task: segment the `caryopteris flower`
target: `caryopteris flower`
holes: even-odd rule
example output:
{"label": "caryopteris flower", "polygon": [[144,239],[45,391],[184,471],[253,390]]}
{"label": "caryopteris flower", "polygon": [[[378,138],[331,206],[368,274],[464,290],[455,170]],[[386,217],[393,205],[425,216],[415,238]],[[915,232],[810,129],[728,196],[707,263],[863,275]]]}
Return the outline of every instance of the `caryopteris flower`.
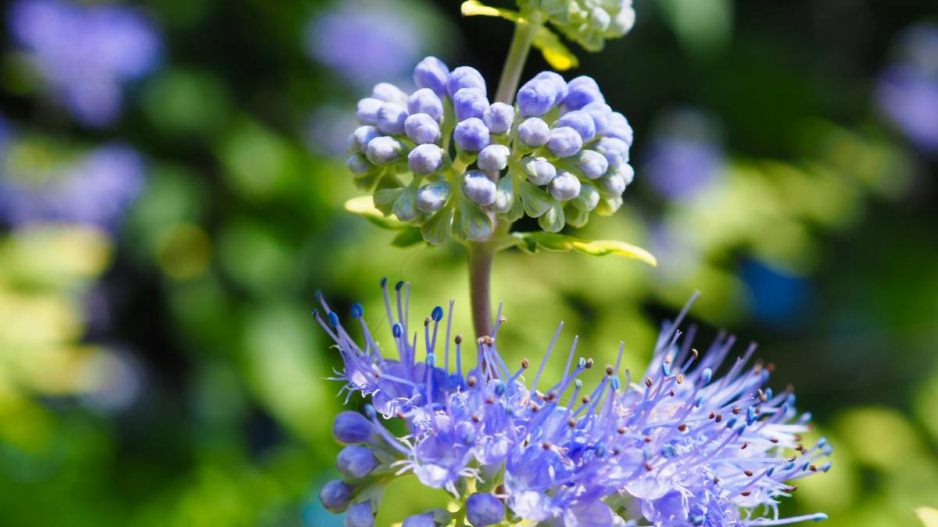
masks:
{"label": "caryopteris flower", "polygon": [[[565,361],[564,375],[551,386],[541,376],[560,335],[559,327],[533,376],[527,358],[517,368],[507,365],[497,350],[498,330],[505,319],[499,314],[493,333],[470,344],[451,332],[452,302],[448,313],[437,306],[416,330],[408,319],[409,284],[398,283],[394,299],[385,288],[385,303],[396,357],[370,333],[359,304],[351,308],[354,324],[363,335],[363,346],[356,343],[324,300],[315,317],[335,342],[345,364],[337,379],[345,383],[343,390],[371,397],[363,415],[348,410],[337,416],[334,430],[337,441],[349,445],[339,456],[339,469],[348,479],[329,483],[322,491],[323,502],[334,511],[356,506],[354,525],[363,525],[360,514],[374,509],[387,480],[410,471],[427,487],[448,489],[459,500],[469,524],[479,526],[527,521],[546,526],[581,527],[648,525],[662,527],[779,525],[826,518],[824,514],[780,518],[777,503],[797,489],[790,482],[831,467],[818,461],[832,452],[826,440],[804,446],[800,434],[808,429],[809,414],[798,414],[791,389],[775,393],[767,384],[773,367],[749,363],[756,346],[750,346],[740,358],[728,360],[736,339],[721,334],[703,354],[692,347],[693,327],[684,336],[678,329],[687,307],[673,323],[665,324],[647,370],[640,377],[621,367],[621,350],[616,364],[596,369],[592,360],[576,357],[576,338]],[[450,517],[438,510],[409,518],[403,525],[446,525]],[[404,421],[407,431],[398,438],[383,423],[393,417]],[[599,383],[589,389],[580,377],[597,377]]]}
{"label": "caryopteris flower", "polygon": [[61,0],[19,0],[10,8],[9,23],[11,32],[54,95],[61,100],[75,118],[84,125],[98,127],[109,125],[119,116],[123,105],[122,88],[127,82],[143,77],[157,65],[161,57],[161,42],[155,26],[137,9],[125,6],[108,4],[88,5]]}
{"label": "caryopteris flower", "polygon": [[350,136],[348,165],[359,188],[374,191],[374,205],[384,213],[420,227],[425,241],[440,244],[452,233],[462,240],[477,241],[490,237],[494,217],[511,223],[526,215],[537,218],[544,231],[559,232],[567,223],[580,227],[588,221],[590,212],[607,215],[621,207],[622,194],[635,175],[628,163],[633,134],[626,117],[610,108],[594,80],[583,75],[568,82],[554,72],[542,72],[519,88],[514,106],[489,100],[483,75],[469,66],[451,70],[437,58],[429,57],[418,63],[413,76],[419,89],[410,95],[388,83],[377,84],[370,96],[358,102],[357,117],[362,125]]}

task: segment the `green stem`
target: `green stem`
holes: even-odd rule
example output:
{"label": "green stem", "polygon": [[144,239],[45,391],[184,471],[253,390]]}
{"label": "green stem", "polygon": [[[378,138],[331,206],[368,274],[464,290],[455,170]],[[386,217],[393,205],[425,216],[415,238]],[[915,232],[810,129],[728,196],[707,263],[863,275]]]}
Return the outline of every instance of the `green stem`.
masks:
{"label": "green stem", "polygon": [[[469,243],[469,252],[470,291],[474,330],[477,338],[491,335],[493,319],[491,308],[491,275],[496,249],[490,241]],[[540,21],[532,20],[517,23],[506,61],[501,75],[495,98],[496,101],[511,104],[518,87],[523,69],[536,33],[540,27]],[[506,235],[510,225],[495,225],[493,232],[493,238]],[[493,224],[498,221],[493,217]]]}

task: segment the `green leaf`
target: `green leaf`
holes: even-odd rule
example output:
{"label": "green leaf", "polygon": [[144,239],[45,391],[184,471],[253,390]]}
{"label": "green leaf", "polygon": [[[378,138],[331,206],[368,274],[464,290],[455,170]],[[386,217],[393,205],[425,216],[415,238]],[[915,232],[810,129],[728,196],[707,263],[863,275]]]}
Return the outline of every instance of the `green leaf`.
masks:
{"label": "green leaf", "polygon": [[347,201],[344,206],[345,210],[364,217],[376,225],[383,228],[391,230],[399,230],[407,228],[409,226],[393,216],[387,216],[375,207],[372,196],[360,196]]}
{"label": "green leaf", "polygon": [[449,239],[450,232],[453,220],[453,211],[451,207],[447,206],[433,215],[425,222],[421,228],[422,237],[428,243],[432,245],[438,245],[443,243]]}
{"label": "green leaf", "polygon": [[404,189],[398,188],[382,188],[374,191],[373,204],[376,209],[385,215],[391,215],[394,211],[394,205]]}
{"label": "green leaf", "polygon": [[417,185],[411,184],[402,191],[394,203],[393,210],[394,215],[402,221],[411,222],[417,219],[419,213],[416,208],[417,194]]}
{"label": "green leaf", "polygon": [[546,27],[542,26],[535,35],[533,41],[533,45],[539,49],[550,66],[559,71],[563,71],[578,67],[579,63],[578,58],[567,48],[556,34]]}
{"label": "green leaf", "polygon": [[524,211],[530,216],[534,218],[538,218],[549,211],[553,203],[553,199],[547,192],[536,187],[527,181],[521,183],[520,196],[523,203]]}
{"label": "green leaf", "polygon": [[589,212],[575,206],[567,206],[565,209],[566,222],[573,227],[580,228],[587,224],[590,216]]}
{"label": "green leaf", "polygon": [[488,6],[476,0],[466,0],[461,6],[461,12],[463,16],[485,16],[498,17],[506,19],[516,23],[522,19],[519,13],[505,9]]}
{"label": "green leaf", "polygon": [[938,527],[938,509],[931,508],[925,507],[916,509],[915,511],[919,518],[923,523],[927,527]]}
{"label": "green leaf", "polygon": [[509,175],[501,178],[498,183],[495,203],[492,205],[492,209],[499,213],[503,214],[508,212],[514,207],[515,195],[513,185],[513,178]]}
{"label": "green leaf", "polygon": [[455,214],[453,231],[460,239],[468,241],[479,241],[487,239],[492,231],[492,222],[488,215],[480,209],[477,205],[466,198],[462,197],[459,202],[458,209]]}
{"label": "green leaf", "polygon": [[545,231],[552,233],[556,233],[562,230],[566,223],[563,207],[560,203],[554,202],[546,213],[538,218],[539,226]]}
{"label": "green leaf", "polygon": [[401,248],[407,248],[415,245],[425,243],[420,229],[416,227],[407,227],[394,237],[391,243],[394,246]]}
{"label": "green leaf", "polygon": [[639,247],[624,242],[612,240],[598,240],[592,241],[580,239],[572,236],[546,232],[532,232],[528,233],[513,233],[513,235],[522,239],[521,247],[528,252],[533,253],[540,249],[551,251],[567,252],[571,250],[594,256],[616,255],[636,259],[653,266],[657,266],[657,261],[651,253]]}

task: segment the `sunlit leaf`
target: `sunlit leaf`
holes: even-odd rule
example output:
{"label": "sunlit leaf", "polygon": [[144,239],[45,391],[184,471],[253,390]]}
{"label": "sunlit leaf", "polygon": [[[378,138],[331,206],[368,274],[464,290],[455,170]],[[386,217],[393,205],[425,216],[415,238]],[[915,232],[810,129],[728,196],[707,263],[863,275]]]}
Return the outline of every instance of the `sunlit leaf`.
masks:
{"label": "sunlit leaf", "polygon": [[382,228],[393,230],[400,230],[409,227],[406,223],[402,222],[394,216],[386,216],[374,206],[374,202],[372,196],[361,196],[349,200],[345,203],[344,207],[346,211],[362,216]]}
{"label": "sunlit leaf", "polygon": [[652,254],[641,248],[625,242],[610,240],[585,240],[566,235],[544,232],[532,232],[528,233],[514,233],[513,235],[521,239],[520,249],[533,253],[541,249],[551,251],[558,251],[563,252],[571,250],[595,256],[616,255],[639,260],[653,266],[657,266],[657,260]]}
{"label": "sunlit leaf", "polygon": [[466,0],[461,7],[461,12],[463,16],[483,16],[500,17],[515,22],[520,20],[520,15],[516,12],[505,9],[488,6],[476,0]]}
{"label": "sunlit leaf", "polygon": [[391,243],[394,247],[405,248],[424,243],[423,236],[420,229],[416,227],[408,227],[395,236]]}
{"label": "sunlit leaf", "polygon": [[931,508],[925,507],[916,509],[915,511],[921,521],[924,523],[925,527],[938,527],[938,509]]}
{"label": "sunlit leaf", "polygon": [[558,36],[546,27],[541,27],[536,33],[532,44],[541,51],[546,61],[555,69],[559,71],[563,71],[578,67],[579,63],[578,59],[563,43]]}

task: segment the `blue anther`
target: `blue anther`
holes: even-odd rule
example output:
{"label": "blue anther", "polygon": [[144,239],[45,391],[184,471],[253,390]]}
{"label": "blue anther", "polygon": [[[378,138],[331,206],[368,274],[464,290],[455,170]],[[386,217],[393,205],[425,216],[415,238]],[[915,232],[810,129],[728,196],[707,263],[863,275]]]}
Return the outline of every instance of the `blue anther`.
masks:
{"label": "blue anther", "polygon": [[330,312],[328,315],[328,321],[330,326],[337,327],[339,324],[339,319],[335,312]]}
{"label": "blue anther", "polygon": [[442,308],[441,306],[437,306],[432,310],[431,317],[434,321],[439,322],[442,318],[444,313]]}
{"label": "blue anther", "polygon": [[362,318],[363,314],[363,307],[358,303],[354,303],[351,309],[352,317],[356,319]]}

